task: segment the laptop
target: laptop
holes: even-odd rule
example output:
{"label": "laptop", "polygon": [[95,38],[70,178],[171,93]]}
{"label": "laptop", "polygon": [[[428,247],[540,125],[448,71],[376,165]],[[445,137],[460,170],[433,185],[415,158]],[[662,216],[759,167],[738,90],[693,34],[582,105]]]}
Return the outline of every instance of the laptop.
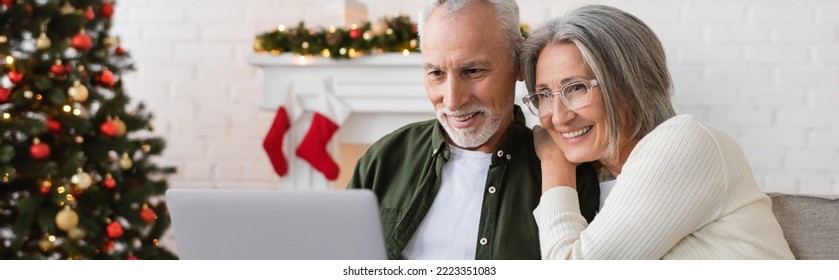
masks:
{"label": "laptop", "polygon": [[387,259],[376,197],[370,190],[332,190],[328,191],[213,189],[170,189],[165,194],[172,222],[178,255],[182,259],[217,260],[362,260]]}

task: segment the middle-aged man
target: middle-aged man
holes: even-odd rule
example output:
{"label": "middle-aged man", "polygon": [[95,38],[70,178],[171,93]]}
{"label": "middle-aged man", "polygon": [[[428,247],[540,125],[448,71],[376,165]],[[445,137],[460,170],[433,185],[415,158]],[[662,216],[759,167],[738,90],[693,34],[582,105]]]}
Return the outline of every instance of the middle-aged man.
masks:
{"label": "middle-aged man", "polygon": [[[388,257],[395,259],[540,259],[538,231],[532,212],[539,202],[541,182],[540,163],[534,151],[532,132],[526,125],[521,109],[514,104],[516,79],[519,75],[517,58],[523,39],[520,32],[517,4],[511,0],[456,1],[436,0],[428,3],[419,17],[420,47],[423,58],[424,80],[427,94],[437,114],[437,119],[406,125],[376,142],[358,162],[348,187],[372,189],[378,197]],[[584,188],[579,192],[585,217],[590,220],[598,208],[599,192],[593,168],[579,168],[592,182],[577,182]]]}

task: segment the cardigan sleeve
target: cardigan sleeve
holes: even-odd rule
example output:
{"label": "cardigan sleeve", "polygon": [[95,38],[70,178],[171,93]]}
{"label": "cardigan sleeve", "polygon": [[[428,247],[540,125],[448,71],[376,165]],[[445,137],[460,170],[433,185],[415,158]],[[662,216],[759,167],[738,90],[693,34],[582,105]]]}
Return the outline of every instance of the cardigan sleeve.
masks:
{"label": "cardigan sleeve", "polygon": [[540,230],[541,251],[544,259],[660,259],[681,240],[718,216],[726,188],[726,180],[719,146],[710,132],[690,116],[678,116],[662,124],[638,143],[624,165],[614,188],[595,220],[588,225],[580,214],[576,191],[569,187],[553,188],[542,195],[539,206],[533,211]]}

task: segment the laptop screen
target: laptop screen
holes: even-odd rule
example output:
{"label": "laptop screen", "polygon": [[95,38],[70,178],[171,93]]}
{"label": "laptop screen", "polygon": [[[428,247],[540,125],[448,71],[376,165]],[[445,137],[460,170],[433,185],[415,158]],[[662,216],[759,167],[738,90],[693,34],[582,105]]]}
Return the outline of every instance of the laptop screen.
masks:
{"label": "laptop screen", "polygon": [[241,259],[298,260],[324,260],[386,259],[384,244],[376,197],[370,190],[337,190],[321,191],[220,189],[170,189],[166,194],[178,254],[181,259],[212,259],[235,260]]}

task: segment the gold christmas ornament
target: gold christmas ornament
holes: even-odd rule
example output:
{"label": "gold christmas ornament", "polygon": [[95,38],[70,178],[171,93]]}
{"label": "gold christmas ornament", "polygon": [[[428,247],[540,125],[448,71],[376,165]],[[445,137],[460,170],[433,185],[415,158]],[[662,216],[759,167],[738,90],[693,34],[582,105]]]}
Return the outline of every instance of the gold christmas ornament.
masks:
{"label": "gold christmas ornament", "polygon": [[118,45],[119,43],[118,39],[113,37],[107,37],[104,41],[105,45],[109,47],[112,47]]}
{"label": "gold christmas ornament", "polygon": [[74,227],[68,231],[68,237],[74,240],[77,240],[84,239],[86,235],[86,232],[83,230],[77,227]]}
{"label": "gold christmas ornament", "polygon": [[64,15],[70,14],[76,12],[76,8],[75,7],[71,5],[69,1],[65,1],[65,4],[61,7],[60,12],[63,16]]}
{"label": "gold christmas ornament", "polygon": [[55,249],[56,245],[55,243],[56,237],[52,235],[45,235],[39,242],[39,247],[43,253],[49,252]]}
{"label": "gold christmas ornament", "polygon": [[120,117],[116,117],[115,116],[114,121],[116,128],[116,133],[117,137],[121,137],[125,135],[127,130],[125,123],[118,118]]}
{"label": "gold christmas ornament", "polygon": [[140,147],[143,152],[145,153],[149,153],[151,150],[151,146],[148,144],[146,143],[142,143]]}
{"label": "gold christmas ornament", "polygon": [[123,170],[127,170],[131,169],[133,165],[133,161],[132,161],[127,152],[124,152],[121,157],[121,158],[119,162],[120,168]]}
{"label": "gold christmas ornament", "polygon": [[43,50],[47,49],[51,47],[51,41],[46,34],[42,32],[36,41],[36,45],[37,49],[42,50]]}
{"label": "gold christmas ornament", "polygon": [[55,222],[58,228],[66,232],[70,231],[70,230],[75,228],[78,224],[79,218],[78,214],[74,211],[68,206],[65,206],[62,210],[58,212],[55,218]]}
{"label": "gold christmas ornament", "polygon": [[5,36],[0,36],[0,43],[4,43],[8,42],[8,38]]}
{"label": "gold christmas ornament", "polygon": [[92,177],[88,174],[79,169],[77,174],[73,175],[70,180],[73,185],[82,190],[85,190],[92,185],[93,181]]}
{"label": "gold christmas ornament", "polygon": [[84,137],[83,137],[79,135],[77,136],[76,136],[74,140],[75,140],[76,143],[81,144],[84,142]]}
{"label": "gold christmas ornament", "polygon": [[84,102],[88,99],[89,95],[89,93],[88,89],[77,80],[78,81],[74,81],[74,84],[68,90],[68,95],[71,99],[72,100],[78,102]]}
{"label": "gold christmas ornament", "polygon": [[252,47],[254,52],[263,52],[264,50],[264,48],[262,46],[262,40],[258,38],[254,40]]}
{"label": "gold christmas ornament", "polygon": [[26,99],[32,99],[30,98],[34,97],[34,93],[31,91],[29,90],[25,90],[23,94]]}

